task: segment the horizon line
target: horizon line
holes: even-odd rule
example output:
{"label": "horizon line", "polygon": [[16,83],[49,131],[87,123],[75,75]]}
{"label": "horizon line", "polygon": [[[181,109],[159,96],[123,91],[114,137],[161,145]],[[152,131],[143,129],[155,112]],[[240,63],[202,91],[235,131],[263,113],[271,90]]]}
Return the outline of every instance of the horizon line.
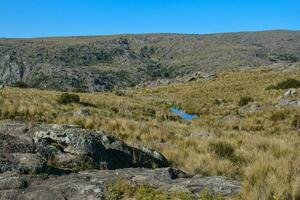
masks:
{"label": "horizon line", "polygon": [[134,33],[121,33],[105,34],[101,34],[73,35],[54,35],[44,36],[38,37],[40,36],[26,37],[0,37],[0,39],[4,40],[13,39],[19,40],[36,39],[51,39],[70,38],[90,37],[100,37],[119,36],[139,35],[210,35],[221,34],[240,33],[245,33],[262,32],[281,31],[300,31],[300,29],[267,29],[263,30],[250,30],[234,31],[214,32],[201,33],[197,33],[171,32],[154,32]]}

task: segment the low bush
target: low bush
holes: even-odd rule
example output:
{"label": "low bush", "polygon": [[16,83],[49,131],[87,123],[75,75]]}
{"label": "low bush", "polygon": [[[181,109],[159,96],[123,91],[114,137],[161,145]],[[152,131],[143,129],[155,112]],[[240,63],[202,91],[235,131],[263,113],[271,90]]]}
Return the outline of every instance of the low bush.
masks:
{"label": "low bush", "polygon": [[125,180],[118,180],[118,181],[112,184],[107,185],[106,189],[105,190],[105,200],[121,200],[125,198],[125,197],[130,198],[128,197],[133,197],[135,192],[136,192],[136,187],[134,186],[130,186],[130,184]]}
{"label": "low bush", "polygon": [[271,85],[266,88],[266,90],[277,89],[277,90],[280,89],[298,88],[300,87],[300,81],[295,79],[287,79],[287,80],[280,82],[275,85]]}
{"label": "low bush", "polygon": [[299,130],[300,128],[300,115],[294,115],[293,119],[292,120],[292,124],[291,125],[293,129],[295,129]]}
{"label": "low bush", "polygon": [[117,86],[115,86],[112,91],[115,95],[120,96],[125,96],[126,94],[125,89],[123,89]]}
{"label": "low bush", "polygon": [[[174,199],[187,200],[196,200],[196,198],[188,193],[184,192],[180,192],[178,191],[169,193],[161,191],[148,185],[136,185],[131,183],[126,180],[119,180],[114,183],[108,185],[105,190],[104,195],[104,199],[107,200],[119,200],[126,199],[147,200],[153,200],[151,199],[160,200]],[[205,193],[203,193],[203,199],[208,200],[221,200],[218,195],[217,197],[219,198],[215,198],[215,196],[209,194],[205,189]]]}
{"label": "low bush", "polygon": [[223,158],[230,159],[234,157],[234,152],[235,152],[234,148],[231,144],[221,141],[217,142],[213,142],[209,144],[209,151],[215,153],[219,158]]}
{"label": "low bush", "polygon": [[58,103],[63,104],[78,103],[80,102],[80,98],[79,95],[75,94],[64,93],[60,95],[58,99]]}
{"label": "low bush", "polygon": [[242,96],[242,98],[241,96],[238,104],[240,108],[241,107],[247,105],[249,103],[254,101],[252,97],[246,96]]}
{"label": "low bush", "polygon": [[24,83],[26,82],[20,81],[18,81],[13,84],[14,87],[23,88],[28,88],[29,87],[28,84]]}
{"label": "low bush", "polygon": [[201,193],[200,196],[200,200],[224,200],[224,198],[220,195],[214,195],[210,193],[208,189],[204,189]]}
{"label": "low bush", "polygon": [[276,113],[272,113],[269,119],[274,122],[280,121],[285,119],[286,118],[286,114],[283,112],[274,112]]}

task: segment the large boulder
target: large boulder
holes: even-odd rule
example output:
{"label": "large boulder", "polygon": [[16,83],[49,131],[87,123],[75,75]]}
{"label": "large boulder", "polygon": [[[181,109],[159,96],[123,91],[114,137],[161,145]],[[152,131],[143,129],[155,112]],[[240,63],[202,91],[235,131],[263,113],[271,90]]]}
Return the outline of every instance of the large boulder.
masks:
{"label": "large boulder", "polygon": [[167,160],[158,152],[143,147],[137,148],[129,146],[116,138],[103,132],[99,132],[67,126],[57,125],[42,125],[33,129],[33,139],[37,147],[36,151],[45,156],[50,163],[58,167],[69,168],[77,170],[88,169],[113,169],[135,167],[144,167],[148,168],[159,167],[165,167],[169,165]]}
{"label": "large boulder", "polygon": [[43,172],[45,168],[45,161],[48,166],[65,169],[66,168],[72,171],[76,171],[88,169],[113,169],[135,167],[147,167],[145,168],[167,167],[169,164],[165,157],[157,151],[151,150],[144,147],[132,147],[110,135],[103,132],[98,132],[79,128],[75,126],[59,125],[53,125],[39,124],[27,125],[21,122],[13,121],[6,121],[1,123],[0,128],[0,172],[15,169],[24,170],[28,173]]}
{"label": "large boulder", "polygon": [[11,120],[0,122],[0,199],[103,199],[105,195],[105,189],[107,185],[121,179],[127,180],[132,184],[149,184],[154,187],[167,192],[174,191],[183,191],[198,194],[204,189],[208,189],[212,193],[220,193],[226,196],[236,194],[240,191],[240,184],[236,181],[230,180],[224,177],[210,177],[190,176],[179,170],[170,168],[166,168],[169,164],[167,160],[159,152],[142,147],[137,148],[130,146],[123,142],[105,133],[82,129],[75,126],[38,124],[27,124],[20,122]]}

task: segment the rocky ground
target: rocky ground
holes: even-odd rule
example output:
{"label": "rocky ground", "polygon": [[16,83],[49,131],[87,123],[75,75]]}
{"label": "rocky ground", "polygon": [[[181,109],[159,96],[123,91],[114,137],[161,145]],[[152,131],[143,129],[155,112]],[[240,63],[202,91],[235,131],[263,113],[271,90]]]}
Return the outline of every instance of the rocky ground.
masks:
{"label": "rocky ground", "polygon": [[237,194],[240,190],[240,184],[235,181],[229,180],[224,177],[213,177],[191,176],[179,170],[175,169],[169,167],[169,162],[158,152],[142,147],[131,147],[119,140],[102,132],[96,132],[79,128],[74,126],[37,124],[28,124],[17,121],[8,120],[0,123],[0,199],[103,199],[105,195],[105,189],[106,185],[120,179],[124,179],[134,184],[149,184],[164,191],[169,191],[180,190],[197,194],[206,188],[212,193],[219,193],[226,196]]}

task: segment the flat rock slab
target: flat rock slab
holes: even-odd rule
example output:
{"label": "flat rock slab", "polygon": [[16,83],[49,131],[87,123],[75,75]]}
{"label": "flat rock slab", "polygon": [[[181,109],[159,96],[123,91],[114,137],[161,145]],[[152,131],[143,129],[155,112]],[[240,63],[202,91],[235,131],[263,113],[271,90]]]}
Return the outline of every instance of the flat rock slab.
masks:
{"label": "flat rock slab", "polygon": [[226,196],[238,193],[240,190],[239,182],[226,179],[225,177],[184,177],[184,175],[177,171],[170,168],[163,168],[154,170],[142,168],[127,168],[129,169],[107,170],[100,170],[86,171],[62,176],[36,177],[25,175],[0,178],[0,183],[6,180],[6,184],[9,184],[13,187],[8,188],[0,187],[0,198],[3,199],[103,199],[104,197],[105,186],[108,184],[121,179],[127,180],[134,184],[141,184],[146,183],[165,192],[180,191],[190,192],[197,194],[206,188],[212,193],[219,193]]}

